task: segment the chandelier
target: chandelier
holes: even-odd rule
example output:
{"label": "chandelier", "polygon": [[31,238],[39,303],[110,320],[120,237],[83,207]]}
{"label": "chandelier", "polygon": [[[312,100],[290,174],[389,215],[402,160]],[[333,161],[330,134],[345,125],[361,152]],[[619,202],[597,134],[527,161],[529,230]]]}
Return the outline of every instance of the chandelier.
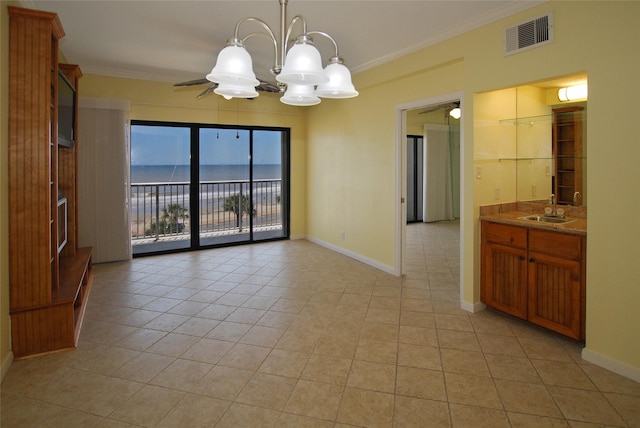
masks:
{"label": "chandelier", "polygon": [[[218,85],[214,92],[227,98],[254,98],[258,96],[256,88],[260,83],[253,70],[252,59],[245,47],[245,42],[255,36],[266,37],[274,43],[274,65],[270,71],[274,76],[283,95],[279,100],[286,104],[298,106],[310,106],[320,103],[320,98],[350,98],[359,95],[352,84],[350,72],[339,55],[337,42],[328,34],[320,31],[308,31],[305,19],[297,14],[287,25],[287,0],[280,0],[280,38],[278,39],[268,25],[260,19],[251,17],[242,19],[236,24],[234,37],[228,40],[227,45],[218,55],[215,66],[206,78]],[[321,57],[313,42],[312,36],[320,36],[330,39],[335,49],[335,55],[330,58],[327,65],[323,70]],[[240,26],[247,22],[256,22],[266,31],[250,33],[243,38],[239,37]],[[302,33],[293,38],[292,33],[295,24],[302,25]]]}

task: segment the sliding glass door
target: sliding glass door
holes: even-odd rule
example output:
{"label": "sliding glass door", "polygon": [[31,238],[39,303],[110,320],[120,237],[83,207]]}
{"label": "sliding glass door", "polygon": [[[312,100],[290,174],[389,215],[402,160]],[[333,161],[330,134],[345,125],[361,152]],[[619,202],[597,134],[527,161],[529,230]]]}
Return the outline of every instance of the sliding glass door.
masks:
{"label": "sliding glass door", "polygon": [[287,211],[284,207],[288,205],[288,177],[286,165],[288,165],[288,134],[281,131],[263,130],[257,130],[253,132],[252,147],[252,184],[253,220],[253,240],[261,240],[279,238],[288,236],[288,230],[281,225],[288,225]]}
{"label": "sliding glass door", "polygon": [[226,244],[246,241],[253,242],[260,240],[278,238],[286,236],[286,228],[283,221],[282,196],[284,172],[282,158],[284,136],[282,131],[268,130],[246,130],[211,128],[200,129],[199,163],[200,211],[200,245]]}
{"label": "sliding glass door", "polygon": [[130,197],[132,238],[132,255],[190,248],[190,175],[191,171],[190,158],[190,131],[189,127],[167,126],[148,126],[131,124],[131,193]]}
{"label": "sliding glass door", "polygon": [[210,245],[224,243],[232,243],[250,240],[251,223],[250,166],[250,131],[244,130],[206,128],[200,130],[200,143],[199,186],[201,190],[200,195],[200,245]]}
{"label": "sliding glass door", "polygon": [[[289,134],[287,129],[222,127],[197,124],[174,124],[168,127],[159,126],[153,122],[134,122],[132,126],[132,214],[135,209],[134,222],[149,224],[148,228],[135,227],[132,239],[134,255],[244,243],[288,237],[288,182]],[[140,182],[142,175],[133,171],[153,170],[156,156],[165,163],[177,150],[182,153],[172,165],[164,164],[163,168],[158,167],[152,183]],[[166,150],[167,143],[158,142],[179,134],[181,143],[188,140],[188,161],[185,165],[184,144],[181,149]],[[151,155],[149,145],[167,153]],[[179,184],[172,181],[172,177],[180,178]],[[155,196],[166,194],[166,198]],[[152,228],[158,222],[160,227]]]}

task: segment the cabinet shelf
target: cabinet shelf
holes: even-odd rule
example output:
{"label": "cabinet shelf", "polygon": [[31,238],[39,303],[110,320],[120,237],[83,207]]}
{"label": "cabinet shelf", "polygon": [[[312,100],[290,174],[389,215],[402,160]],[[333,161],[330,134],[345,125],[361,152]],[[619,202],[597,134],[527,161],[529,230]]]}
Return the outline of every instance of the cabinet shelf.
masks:
{"label": "cabinet shelf", "polygon": [[[507,157],[497,158],[497,161],[501,162],[504,161],[518,162],[523,161],[532,161],[545,160],[552,161],[564,159],[569,160],[569,159],[576,160],[576,159],[581,160],[586,160],[586,156],[564,155],[557,155],[559,156],[543,157]],[[494,160],[484,160],[484,162],[491,162],[491,161],[495,162],[495,158]],[[475,163],[480,163],[480,161],[476,159]]]}
{"label": "cabinet shelf", "polygon": [[499,120],[500,125],[525,126],[533,126],[537,125],[544,124],[548,125],[552,123],[553,117],[550,113],[546,115],[530,116],[524,117],[508,118]]}
{"label": "cabinet shelf", "polygon": [[74,256],[64,257],[60,258],[60,269],[61,279],[59,288],[52,293],[52,304],[73,304],[81,295],[81,289],[83,285],[87,287],[89,273],[91,268],[91,257],[92,253],[91,248],[79,248]]}
{"label": "cabinet shelf", "polygon": [[552,147],[556,158],[556,174],[554,186],[554,192],[557,196],[558,203],[574,204],[574,194],[582,192],[583,170],[583,165],[582,128],[582,116],[584,109],[580,107],[566,107],[553,110],[554,118]]}
{"label": "cabinet shelf", "polygon": [[[504,125],[521,126],[550,125],[554,123],[561,127],[570,127],[574,125],[572,118],[573,111],[558,111],[560,112],[541,115],[526,116],[511,118],[500,119],[498,124]],[[583,108],[581,111],[585,111]]]}
{"label": "cabinet shelf", "polygon": [[510,157],[506,158],[498,158],[499,163],[500,162],[507,161],[517,162],[522,161],[532,161],[536,158],[523,158]]}

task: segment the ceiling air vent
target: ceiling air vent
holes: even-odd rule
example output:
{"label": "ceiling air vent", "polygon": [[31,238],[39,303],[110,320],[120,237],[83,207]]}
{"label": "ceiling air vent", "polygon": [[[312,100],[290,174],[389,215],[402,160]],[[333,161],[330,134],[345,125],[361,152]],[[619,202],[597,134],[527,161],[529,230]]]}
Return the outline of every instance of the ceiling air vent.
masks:
{"label": "ceiling air vent", "polygon": [[553,41],[553,22],[551,13],[505,29],[503,42],[505,51],[505,56],[520,52],[529,49],[547,44]]}

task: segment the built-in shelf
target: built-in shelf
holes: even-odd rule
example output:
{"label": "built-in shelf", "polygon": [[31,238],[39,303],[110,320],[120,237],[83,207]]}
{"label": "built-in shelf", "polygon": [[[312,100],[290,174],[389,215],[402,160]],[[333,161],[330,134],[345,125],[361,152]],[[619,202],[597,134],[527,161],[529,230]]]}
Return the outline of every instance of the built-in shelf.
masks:
{"label": "built-in shelf", "polygon": [[525,117],[509,118],[499,120],[499,124],[503,125],[520,126],[531,126],[544,124],[547,125],[551,125],[553,118],[553,114],[545,114],[547,115],[529,116]]}
{"label": "built-in shelf", "polygon": [[[541,125],[550,126],[556,121],[560,120],[562,122],[562,117],[571,117],[573,113],[570,111],[562,111],[557,113],[552,113],[541,115],[526,116],[520,117],[500,119],[498,122],[502,125],[521,126],[530,126]],[[583,109],[580,111],[587,111]]]}
{"label": "built-in shelf", "polygon": [[[583,156],[579,157],[575,156],[560,156],[556,157],[511,157],[497,158],[498,162],[508,161],[515,162],[526,161],[530,161],[546,160],[553,161],[559,158],[570,159],[580,159],[584,160],[587,158]],[[494,162],[496,160],[488,160]]]}
{"label": "built-in shelf", "polygon": [[[62,72],[75,88],[76,106],[78,81],[82,73],[77,65],[59,64],[58,40],[65,35],[57,14],[53,13],[8,6],[9,21],[11,37],[9,41],[9,187],[11,191],[9,209],[9,264],[11,332],[12,348],[15,359],[71,348],[76,345],[91,284],[92,248],[78,248],[77,229],[77,143],[73,148],[61,149],[55,132],[58,121],[58,70]],[[63,201],[58,197],[61,190],[65,196]],[[25,170],[29,172],[29,180],[24,179]],[[42,85],[32,85],[37,80]]]}
{"label": "built-in shelf", "polygon": [[559,204],[578,204],[577,198],[582,196],[583,186],[583,136],[583,107],[574,106],[554,109],[553,134],[553,152],[555,156],[555,181],[554,190]]}

